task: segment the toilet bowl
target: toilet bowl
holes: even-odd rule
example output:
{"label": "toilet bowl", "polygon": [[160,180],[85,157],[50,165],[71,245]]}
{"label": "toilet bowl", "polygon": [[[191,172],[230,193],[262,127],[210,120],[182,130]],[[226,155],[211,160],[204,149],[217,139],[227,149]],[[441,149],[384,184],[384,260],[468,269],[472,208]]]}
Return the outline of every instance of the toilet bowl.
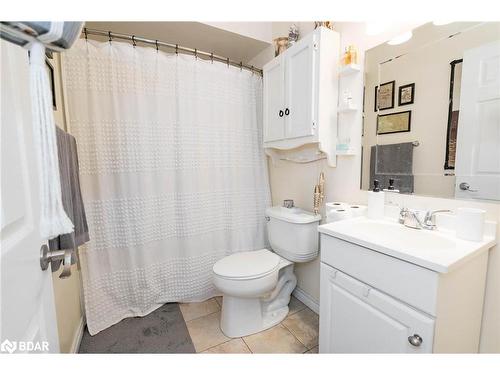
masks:
{"label": "toilet bowl", "polygon": [[223,258],[216,263],[213,268],[213,277],[214,285],[223,294],[223,302],[221,316],[221,328],[224,334],[229,337],[239,337],[249,335],[269,328],[281,322],[288,314],[288,306],[291,294],[298,282],[293,272],[294,262],[306,262],[318,257],[318,239],[317,226],[322,217],[297,208],[271,207],[266,210],[267,227],[269,242],[273,251],[266,249],[236,253]]}

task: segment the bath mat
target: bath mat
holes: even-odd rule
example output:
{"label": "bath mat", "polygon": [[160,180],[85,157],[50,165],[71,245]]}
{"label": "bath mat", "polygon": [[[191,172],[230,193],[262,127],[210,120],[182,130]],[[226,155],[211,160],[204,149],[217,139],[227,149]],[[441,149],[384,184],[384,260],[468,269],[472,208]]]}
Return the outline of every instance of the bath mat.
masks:
{"label": "bath mat", "polygon": [[106,329],[91,337],[86,328],[79,349],[79,353],[195,353],[195,349],[190,337],[178,303],[168,303],[149,314],[143,317],[127,318],[109,328]]}

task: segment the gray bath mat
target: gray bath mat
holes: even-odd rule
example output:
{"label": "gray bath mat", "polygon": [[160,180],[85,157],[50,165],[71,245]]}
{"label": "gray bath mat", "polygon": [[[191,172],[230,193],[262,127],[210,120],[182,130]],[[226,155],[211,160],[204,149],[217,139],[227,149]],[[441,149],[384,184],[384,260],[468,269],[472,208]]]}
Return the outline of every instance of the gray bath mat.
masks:
{"label": "gray bath mat", "polygon": [[151,313],[143,317],[131,318],[127,318],[107,329],[100,332],[92,337],[85,329],[79,350],[80,353],[195,353],[195,349],[190,337],[178,303],[170,303],[164,305]]}

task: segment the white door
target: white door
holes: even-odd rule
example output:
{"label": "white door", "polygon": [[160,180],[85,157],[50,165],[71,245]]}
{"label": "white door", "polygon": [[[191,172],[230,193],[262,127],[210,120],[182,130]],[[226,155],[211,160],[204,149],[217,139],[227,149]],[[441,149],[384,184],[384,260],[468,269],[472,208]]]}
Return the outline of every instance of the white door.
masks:
{"label": "white door", "polygon": [[263,71],[263,79],[264,89],[263,93],[264,107],[264,119],[263,123],[264,129],[264,142],[280,140],[285,138],[285,128],[284,81],[284,61],[281,55],[264,66]]}
{"label": "white door", "polygon": [[313,34],[301,40],[291,49],[286,52],[285,59],[285,82],[286,104],[285,110],[286,124],[286,138],[295,138],[313,135],[315,130],[314,118],[313,117],[314,112],[313,107],[315,102],[313,92],[313,83],[315,75],[315,58],[317,47],[315,40],[316,35]]}
{"label": "white door", "polygon": [[40,201],[37,169],[38,165],[35,157],[30,108],[28,58],[26,50],[2,40],[1,46],[1,201],[0,300],[1,304],[0,337],[0,352],[59,352],[59,347],[52,281],[50,269],[42,272],[39,261],[39,253],[41,246],[47,242],[40,236],[39,227]]}
{"label": "white door", "polygon": [[457,142],[456,167],[456,184],[455,197],[460,198],[470,198],[500,200],[500,42],[494,42],[464,52],[462,74]]}
{"label": "white door", "polygon": [[376,290],[322,263],[321,266],[320,327],[319,347],[320,353],[431,353],[433,344],[434,320],[426,315],[413,309],[391,297]]}

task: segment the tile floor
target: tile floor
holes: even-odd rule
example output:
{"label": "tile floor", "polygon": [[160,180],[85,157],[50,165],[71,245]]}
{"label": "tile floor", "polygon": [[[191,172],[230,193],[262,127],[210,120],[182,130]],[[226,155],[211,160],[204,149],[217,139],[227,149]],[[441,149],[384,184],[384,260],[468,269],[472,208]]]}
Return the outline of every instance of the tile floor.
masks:
{"label": "tile floor", "polygon": [[286,319],[279,324],[265,331],[241,338],[231,339],[223,334],[219,326],[222,297],[216,297],[200,303],[192,303],[180,304],[180,308],[187,326],[190,335],[197,353],[318,353],[318,332],[319,320],[318,315],[308,308],[293,296],[289,305],[290,311]]}

